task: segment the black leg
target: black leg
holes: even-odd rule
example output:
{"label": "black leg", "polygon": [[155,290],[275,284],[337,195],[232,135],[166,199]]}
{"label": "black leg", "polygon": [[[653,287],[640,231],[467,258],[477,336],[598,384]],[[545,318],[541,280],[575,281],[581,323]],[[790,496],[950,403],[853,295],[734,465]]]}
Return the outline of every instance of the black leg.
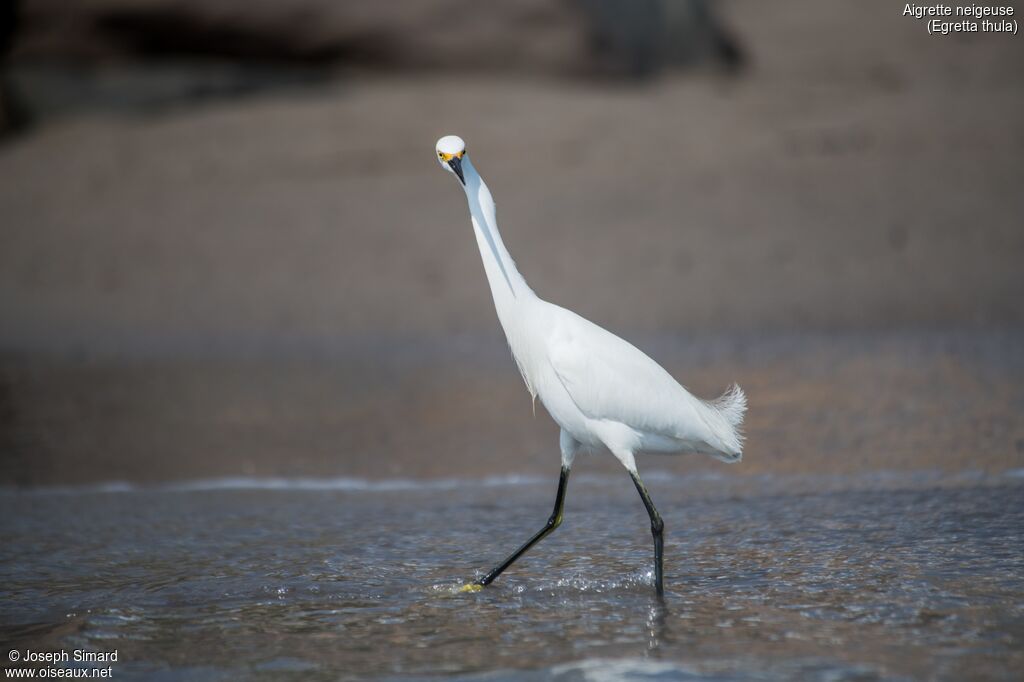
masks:
{"label": "black leg", "polygon": [[564,465],[561,470],[557,494],[553,512],[542,529],[517,550],[483,577],[477,581],[478,585],[484,586],[488,585],[530,548],[553,531],[561,524],[566,490],[570,469]]}
{"label": "black leg", "polygon": [[644,484],[637,473],[629,472],[648,512],[651,522],[651,527],[654,543],[655,575],[655,581],[656,591],[659,596],[663,595],[663,535],[664,523],[653,502]]}

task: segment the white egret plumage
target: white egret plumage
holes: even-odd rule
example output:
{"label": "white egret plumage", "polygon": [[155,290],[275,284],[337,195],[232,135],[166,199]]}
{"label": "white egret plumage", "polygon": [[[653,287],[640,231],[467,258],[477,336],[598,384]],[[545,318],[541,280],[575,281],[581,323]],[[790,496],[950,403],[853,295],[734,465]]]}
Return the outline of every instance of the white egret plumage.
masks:
{"label": "white egret plumage", "polygon": [[540,299],[526,283],[504,245],[497,226],[494,199],[467,154],[464,140],[454,135],[442,137],[436,144],[437,159],[444,169],[456,175],[467,197],[472,224],[497,313],[521,375],[532,397],[540,400],[560,428],[561,472],[554,510],[542,529],[473,585],[487,586],[527,550],[560,525],[569,472],[580,449],[607,449],[622,463],[631,476],[650,516],[655,556],[654,576],[657,593],[663,594],[663,522],[638,472],[634,455],[640,451],[667,453],[702,452],[729,463],[740,461],[742,454],[741,426],[746,408],[746,397],[736,384],[715,401],[703,401],[693,396],[656,362],[626,341],[566,309]]}

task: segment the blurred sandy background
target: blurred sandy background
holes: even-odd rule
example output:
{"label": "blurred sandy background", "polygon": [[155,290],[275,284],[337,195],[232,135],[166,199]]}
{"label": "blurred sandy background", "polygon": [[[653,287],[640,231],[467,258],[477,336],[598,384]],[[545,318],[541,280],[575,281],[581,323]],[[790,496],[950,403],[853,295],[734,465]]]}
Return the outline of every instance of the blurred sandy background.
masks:
{"label": "blurred sandy background", "polygon": [[[933,37],[889,2],[500,2],[347,3],[35,0],[19,3],[3,69],[5,135],[0,154],[0,484],[31,485],[119,480],[152,481],[220,476],[474,476],[555,471],[557,430],[541,409],[535,417],[499,331],[461,194],[433,160],[433,142],[444,133],[463,135],[496,197],[504,240],[536,292],[630,338],[705,398],[737,380],[751,396],[745,461],[733,468],[689,458],[647,458],[642,469],[712,468],[727,474],[912,470],[1003,472],[1024,467],[1024,40],[1003,34]],[[583,468],[615,470],[605,458]]]}

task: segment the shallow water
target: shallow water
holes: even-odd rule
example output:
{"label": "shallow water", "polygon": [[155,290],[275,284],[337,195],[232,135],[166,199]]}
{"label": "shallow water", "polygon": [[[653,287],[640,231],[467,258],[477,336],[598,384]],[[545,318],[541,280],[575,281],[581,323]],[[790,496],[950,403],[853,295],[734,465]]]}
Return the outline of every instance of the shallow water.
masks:
{"label": "shallow water", "polygon": [[959,477],[896,474],[855,479],[679,476],[650,473],[649,488],[667,523],[665,602],[657,600],[651,587],[649,522],[627,478],[573,474],[563,526],[488,588],[478,593],[456,593],[458,585],[489,567],[541,526],[550,510],[556,479],[366,483],[355,481],[216,481],[195,485],[120,490],[70,489],[1,492],[0,635],[5,649],[119,651],[112,679],[208,680],[255,679],[435,678],[458,674],[495,679],[950,679],[1017,679],[1024,664],[1024,479],[1020,475]]}

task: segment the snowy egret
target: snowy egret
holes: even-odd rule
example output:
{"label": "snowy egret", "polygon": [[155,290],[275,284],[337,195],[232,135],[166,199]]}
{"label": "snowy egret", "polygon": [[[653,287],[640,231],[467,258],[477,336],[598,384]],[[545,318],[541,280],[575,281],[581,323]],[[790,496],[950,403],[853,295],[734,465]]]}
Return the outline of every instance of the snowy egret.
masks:
{"label": "snowy egret", "polygon": [[576,454],[582,450],[607,449],[627,468],[649,514],[654,544],[654,577],[657,594],[663,594],[663,521],[639,475],[635,460],[636,452],[704,453],[729,463],[741,460],[742,438],[739,430],[746,410],[746,396],[736,384],[714,401],[703,401],[693,396],[656,362],[629,343],[571,311],[540,299],[528,286],[505,247],[497,226],[494,201],[487,187],[468,156],[465,143],[459,136],[449,135],[437,140],[436,153],[439,164],[457,177],[466,194],[472,224],[499,320],[524,381],[533,399],[539,399],[560,428],[561,471],[554,508],[545,525],[523,545],[466,590],[479,589],[491,583],[518,558],[560,525],[569,475]]}

